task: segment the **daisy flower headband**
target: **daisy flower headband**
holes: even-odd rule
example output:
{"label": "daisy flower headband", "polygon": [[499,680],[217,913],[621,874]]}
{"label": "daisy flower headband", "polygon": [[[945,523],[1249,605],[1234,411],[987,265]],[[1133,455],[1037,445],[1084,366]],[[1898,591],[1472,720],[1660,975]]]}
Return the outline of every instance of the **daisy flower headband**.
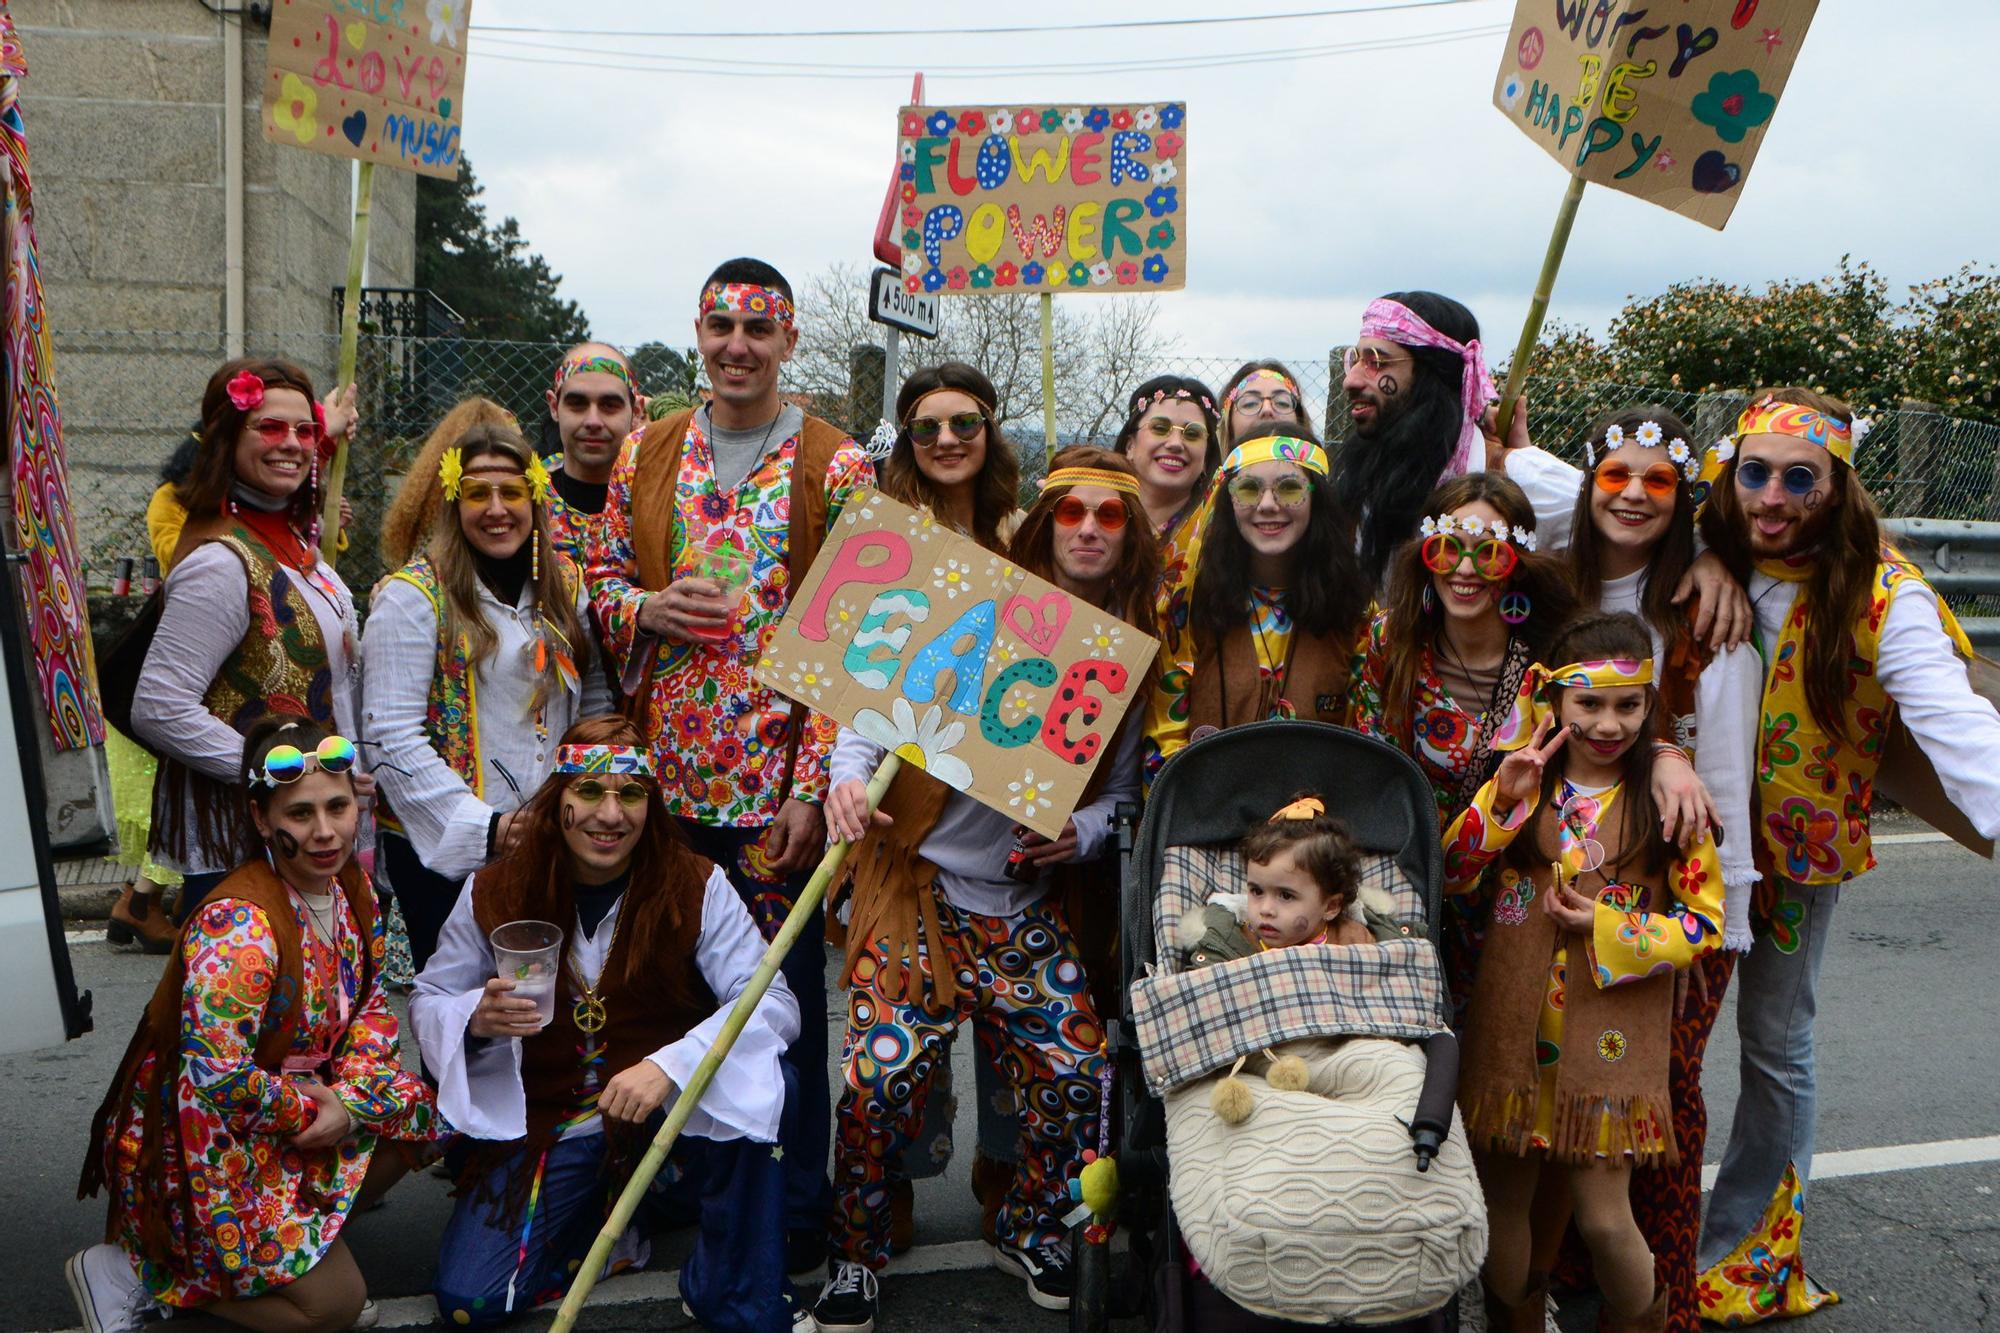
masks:
{"label": "daisy flower headband", "polygon": [[1489,538],[1508,542],[1530,553],[1537,550],[1536,533],[1528,527],[1511,526],[1504,522],[1485,523],[1475,515],[1456,517],[1448,514],[1434,517],[1426,516],[1420,523],[1420,534],[1426,538],[1439,535],[1464,535],[1479,539]]}
{"label": "daisy flower headband", "polygon": [[1641,423],[1629,433],[1617,422],[1607,426],[1601,438],[1601,454],[1596,441],[1586,440],[1584,445],[1587,468],[1594,468],[1600,456],[1606,457],[1628,443],[1643,447],[1659,447],[1664,443],[1668,457],[1691,486],[1700,479],[1702,467],[1701,459],[1679,435],[1667,441],[1664,429],[1657,421],[1649,420]]}

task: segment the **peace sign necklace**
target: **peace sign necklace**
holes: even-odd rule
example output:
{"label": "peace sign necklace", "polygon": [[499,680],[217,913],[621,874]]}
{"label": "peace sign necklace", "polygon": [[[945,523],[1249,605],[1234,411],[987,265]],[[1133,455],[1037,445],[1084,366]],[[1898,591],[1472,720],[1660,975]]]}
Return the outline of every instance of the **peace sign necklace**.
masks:
{"label": "peace sign necklace", "polygon": [[[585,983],[580,968],[572,962],[572,970],[577,986],[578,993],[572,1008],[572,1020],[578,1030],[587,1035],[595,1035],[607,1025],[607,1011],[603,999],[598,993],[595,983]],[[618,909],[618,918],[614,925],[611,941],[599,970],[597,981],[602,982],[605,970],[609,968],[626,916],[621,902]]]}

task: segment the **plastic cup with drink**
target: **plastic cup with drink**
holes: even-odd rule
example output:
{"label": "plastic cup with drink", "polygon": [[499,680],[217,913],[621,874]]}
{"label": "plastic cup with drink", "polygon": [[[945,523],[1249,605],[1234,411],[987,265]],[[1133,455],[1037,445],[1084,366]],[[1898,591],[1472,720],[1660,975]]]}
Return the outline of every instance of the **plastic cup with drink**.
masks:
{"label": "plastic cup with drink", "polygon": [[743,596],[749,582],[754,562],[749,552],[733,532],[722,530],[712,535],[695,570],[697,575],[715,582],[728,606],[730,620],[728,632],[717,635],[717,641],[740,630],[743,622]]}
{"label": "plastic cup with drink", "polygon": [[563,956],[563,931],[555,925],[544,921],[525,920],[503,924],[490,933],[489,939],[493,952],[497,976],[513,981],[513,997],[534,1000],[537,1007],[538,1026],[545,1027],[553,1020],[557,985]]}

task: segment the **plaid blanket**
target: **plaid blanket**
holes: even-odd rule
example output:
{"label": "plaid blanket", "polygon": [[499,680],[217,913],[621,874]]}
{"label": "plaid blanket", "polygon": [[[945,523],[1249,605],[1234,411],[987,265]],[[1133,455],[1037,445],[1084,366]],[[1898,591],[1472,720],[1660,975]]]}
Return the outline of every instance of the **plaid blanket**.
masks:
{"label": "plaid blanket", "polygon": [[[1434,945],[1421,936],[1367,947],[1279,949],[1190,971],[1180,971],[1173,925],[1217,891],[1239,889],[1246,880],[1241,855],[1234,848],[1171,847],[1164,859],[1164,878],[1155,899],[1154,924],[1160,962],[1132,986],[1132,1014],[1147,1080],[1158,1093],[1230,1065],[1237,1057],[1302,1037],[1354,1035],[1420,1040],[1444,1028],[1445,994]],[[1362,880],[1391,894],[1398,919],[1422,920],[1421,899],[1390,857],[1366,858]]]}

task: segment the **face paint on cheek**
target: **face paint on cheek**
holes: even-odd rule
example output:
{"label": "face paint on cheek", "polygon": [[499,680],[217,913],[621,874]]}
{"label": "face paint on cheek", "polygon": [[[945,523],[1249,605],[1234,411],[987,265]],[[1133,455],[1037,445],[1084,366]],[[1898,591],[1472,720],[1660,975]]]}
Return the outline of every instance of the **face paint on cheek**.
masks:
{"label": "face paint on cheek", "polygon": [[1806,511],[1811,512],[1818,510],[1827,498],[1825,493],[1816,490],[1809,493],[1802,498],[1802,505]]}
{"label": "face paint on cheek", "polygon": [[272,842],[281,857],[288,859],[296,857],[300,851],[300,842],[286,830],[279,828],[273,831]]}
{"label": "face paint on cheek", "polygon": [[1395,377],[1386,374],[1379,377],[1376,383],[1376,391],[1384,397],[1395,397],[1399,392],[1399,383]]}

